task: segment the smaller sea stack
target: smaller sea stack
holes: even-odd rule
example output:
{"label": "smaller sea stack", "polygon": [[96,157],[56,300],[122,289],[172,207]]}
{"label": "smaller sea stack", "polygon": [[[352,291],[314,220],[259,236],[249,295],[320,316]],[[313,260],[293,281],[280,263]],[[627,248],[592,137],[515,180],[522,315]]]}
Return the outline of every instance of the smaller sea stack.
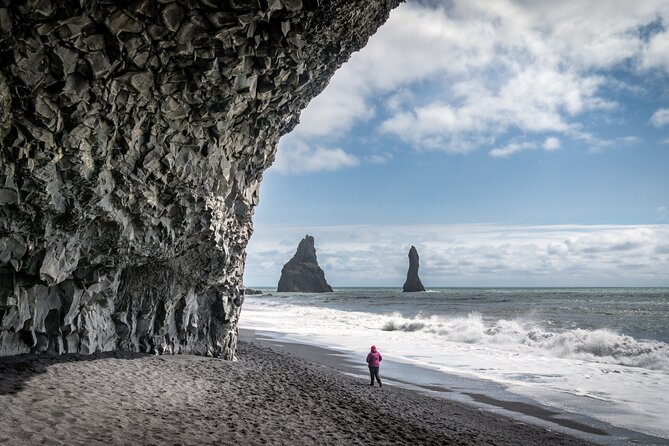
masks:
{"label": "smaller sea stack", "polygon": [[282,292],[311,292],[320,293],[333,291],[327,282],[323,271],[318,265],[313,236],[306,235],[301,241],[293,258],[285,264],[282,270],[282,274],[278,284],[277,291]]}
{"label": "smaller sea stack", "polygon": [[418,275],[419,263],[419,256],[415,247],[411,246],[408,256],[409,258],[409,267],[406,281],[403,287],[403,292],[414,292],[425,291],[423,284],[422,284]]}

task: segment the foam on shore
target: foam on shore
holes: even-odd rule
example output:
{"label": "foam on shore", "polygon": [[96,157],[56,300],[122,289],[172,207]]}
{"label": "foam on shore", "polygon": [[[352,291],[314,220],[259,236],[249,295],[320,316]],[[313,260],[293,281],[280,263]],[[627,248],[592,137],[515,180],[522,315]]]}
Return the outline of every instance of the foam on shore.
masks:
{"label": "foam on shore", "polygon": [[531,319],[487,319],[476,313],[463,316],[421,316],[405,317],[400,313],[382,314],[325,307],[315,303],[301,304],[297,300],[266,296],[246,299],[240,327],[275,331],[289,334],[296,341],[337,348],[363,356],[371,342],[381,347],[388,357],[451,374],[496,382],[515,394],[533,398],[536,402],[564,411],[587,415],[622,428],[669,439],[669,426],[665,423],[669,408],[669,346],[664,342],[638,339],[605,329],[584,330],[579,328],[552,330]]}

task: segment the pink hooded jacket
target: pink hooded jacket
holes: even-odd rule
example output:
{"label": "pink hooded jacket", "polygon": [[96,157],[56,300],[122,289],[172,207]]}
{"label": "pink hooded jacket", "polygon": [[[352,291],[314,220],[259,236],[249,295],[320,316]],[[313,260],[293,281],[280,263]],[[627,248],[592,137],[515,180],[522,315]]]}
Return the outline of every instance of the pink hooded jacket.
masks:
{"label": "pink hooded jacket", "polygon": [[371,346],[371,351],[367,356],[366,361],[370,367],[379,367],[382,360],[382,358],[381,354],[377,351],[375,346]]}

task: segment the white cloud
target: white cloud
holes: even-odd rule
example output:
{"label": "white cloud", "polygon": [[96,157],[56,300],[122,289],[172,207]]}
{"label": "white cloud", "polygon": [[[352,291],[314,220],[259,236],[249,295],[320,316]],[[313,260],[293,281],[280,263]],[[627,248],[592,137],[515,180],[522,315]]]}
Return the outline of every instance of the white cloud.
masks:
{"label": "white cloud", "polygon": [[642,56],[642,68],[646,69],[657,68],[663,69],[669,71],[669,30],[665,30],[652,36],[648,43],[644,46]]}
{"label": "white cloud", "polygon": [[360,163],[357,157],[339,148],[310,147],[303,142],[299,140],[294,141],[289,138],[283,138],[280,142],[275,162],[273,168],[283,174],[298,174],[315,172],[320,171],[332,171],[347,167],[357,166]]}
{"label": "white cloud", "polygon": [[[616,103],[605,99],[603,86],[617,87],[620,82],[605,71],[624,64],[640,70],[655,68],[669,71],[667,52],[668,31],[663,28],[646,37],[638,30],[651,23],[669,23],[669,13],[665,0],[625,1],[593,0],[585,4],[578,0],[554,2],[544,1],[522,2],[510,0],[455,0],[431,6],[423,2],[407,2],[393,11],[387,23],[333,77],[327,89],[304,110],[295,134],[310,146],[326,137],[336,140],[357,124],[380,118],[380,132],[395,136],[417,148],[465,153],[490,145],[514,131],[543,138],[549,133],[577,139],[587,132],[579,118],[588,111],[609,112],[617,107]],[[591,141],[601,140],[595,134]]]}
{"label": "white cloud", "polygon": [[543,142],[543,147],[545,151],[554,151],[559,149],[561,145],[560,141],[558,138],[554,137],[549,137]]}
{"label": "white cloud", "polygon": [[541,70],[536,67],[526,67],[495,90],[481,81],[470,81],[456,84],[452,87],[460,99],[456,105],[443,101],[432,102],[409,111],[401,111],[381,124],[382,132],[393,134],[412,144],[417,148],[440,149],[450,152],[466,152],[480,147],[482,141],[487,141],[514,129],[536,134],[548,132],[568,133],[577,129],[576,125],[569,120],[569,115],[576,115],[586,110],[608,108],[610,104],[595,97],[596,92],[604,79],[593,76],[582,78],[570,73],[560,73],[550,70]]}
{"label": "white cloud", "polygon": [[386,101],[386,107],[390,110],[395,111],[399,110],[416,97],[410,90],[405,88],[401,88],[395,93],[390,96]]}
{"label": "white cloud", "polygon": [[315,138],[339,133],[349,130],[353,124],[369,120],[374,114],[374,109],[368,102],[360,90],[367,89],[361,79],[354,80],[344,70],[343,74],[335,75],[326,89],[320,95],[313,99],[300,115],[300,122],[292,134],[297,137],[306,138]]}
{"label": "white cloud", "polygon": [[558,150],[561,144],[559,139],[555,137],[548,137],[541,143],[535,141],[517,142],[513,142],[501,147],[495,148],[490,151],[489,154],[494,157],[508,157],[519,152],[529,150],[535,150],[541,148],[545,151],[549,152]]}
{"label": "white cloud", "polygon": [[654,113],[650,119],[650,123],[654,125],[656,128],[660,128],[665,126],[665,125],[669,124],[669,109],[665,108],[660,108]]}
{"label": "white cloud", "polygon": [[406,276],[408,249],[413,243],[420,253],[420,275],[426,286],[589,286],[669,286],[669,225],[596,225],[514,226],[473,224],[469,225],[361,226],[306,227],[266,226],[257,228],[248,246],[245,279],[248,285],[271,286],[277,284],[282,266],[293,254],[300,239],[307,233],[315,236],[319,262],[325,271],[328,281],[334,286],[401,286]]}
{"label": "white cloud", "polygon": [[489,154],[494,157],[507,157],[518,152],[537,148],[536,144],[532,142],[527,142],[523,143],[511,143],[503,147],[497,148],[492,149]]}
{"label": "white cloud", "polygon": [[605,150],[634,146],[642,141],[641,137],[630,135],[607,139],[599,138],[587,132],[575,132],[572,136],[573,138],[586,144],[589,148],[588,150],[592,153],[599,153]]}
{"label": "white cloud", "polygon": [[366,161],[372,164],[384,164],[391,160],[394,156],[390,153],[376,154],[377,153],[370,155],[365,158]]}

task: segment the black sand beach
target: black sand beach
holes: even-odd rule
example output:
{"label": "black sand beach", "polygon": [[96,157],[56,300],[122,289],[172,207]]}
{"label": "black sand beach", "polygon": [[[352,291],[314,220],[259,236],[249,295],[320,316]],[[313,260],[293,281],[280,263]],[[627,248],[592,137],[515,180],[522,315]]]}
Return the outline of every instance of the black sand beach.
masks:
{"label": "black sand beach", "polygon": [[0,358],[0,444],[18,445],[47,444],[136,444],[150,445],[249,444],[311,445],[315,444],[508,445],[570,445],[587,444],[580,440],[458,404],[394,386],[370,387],[367,381],[347,376],[325,365],[314,364],[287,353],[281,353],[253,342],[240,341],[237,362],[192,356],[150,356],[116,352],[89,356],[27,356]]}

